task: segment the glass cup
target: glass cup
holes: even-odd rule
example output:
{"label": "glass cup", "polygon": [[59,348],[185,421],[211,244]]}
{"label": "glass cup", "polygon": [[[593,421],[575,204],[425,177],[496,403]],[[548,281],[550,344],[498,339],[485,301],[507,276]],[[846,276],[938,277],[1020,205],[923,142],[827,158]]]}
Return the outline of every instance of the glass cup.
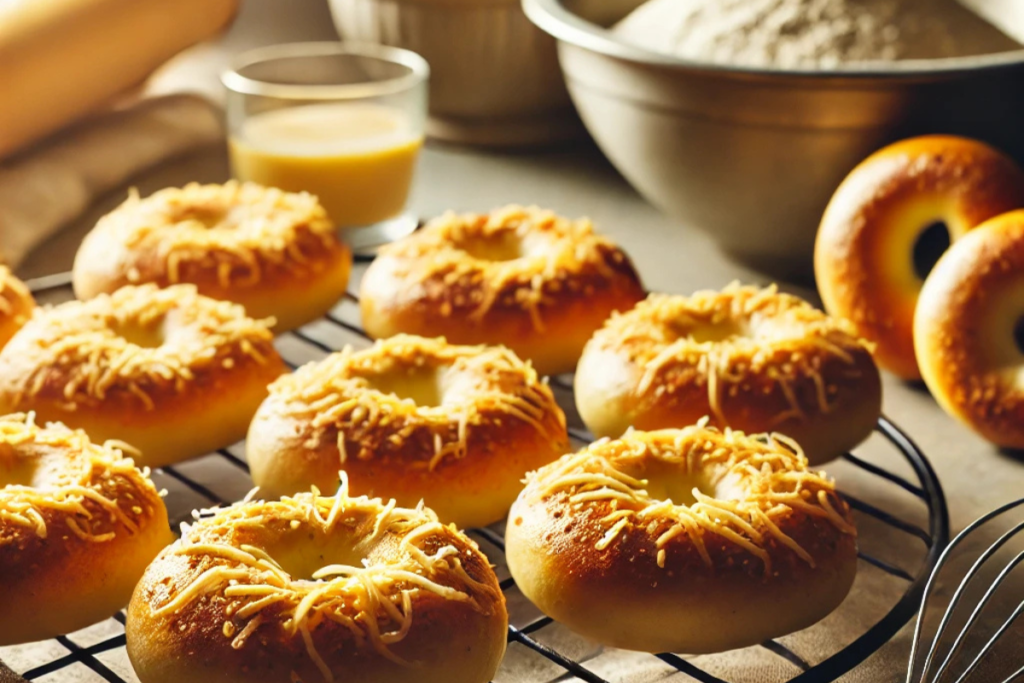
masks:
{"label": "glass cup", "polygon": [[427,109],[428,63],[411,51],[384,46],[323,42],[274,45],[240,54],[233,69],[222,76],[227,92],[227,124],[232,173],[237,179],[292,191],[304,191],[317,195],[334,223],[345,232],[345,238],[357,253],[406,235],[416,228],[416,218],[405,209],[419,152],[422,146]]}

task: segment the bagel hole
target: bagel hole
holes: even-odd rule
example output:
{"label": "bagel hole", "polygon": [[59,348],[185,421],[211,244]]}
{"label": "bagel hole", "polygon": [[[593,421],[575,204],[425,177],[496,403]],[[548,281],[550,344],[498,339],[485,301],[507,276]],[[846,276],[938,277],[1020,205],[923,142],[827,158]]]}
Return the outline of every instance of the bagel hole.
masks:
{"label": "bagel hole", "polygon": [[337,538],[329,538],[320,531],[311,529],[304,524],[297,529],[288,531],[277,536],[272,542],[264,544],[261,548],[287,573],[295,580],[315,581],[314,574],[326,567],[336,565],[362,567],[367,554],[356,547]]}
{"label": "bagel hole", "polygon": [[503,262],[516,260],[524,256],[523,243],[522,239],[514,232],[507,231],[494,235],[468,238],[458,244],[459,248],[474,258],[485,261],[498,262]]}
{"label": "bagel hole", "polygon": [[924,280],[934,267],[942,255],[949,247],[951,243],[950,233],[947,224],[942,221],[937,221],[925,227],[919,234],[914,244],[912,254],[914,271],[919,279]]}
{"label": "bagel hole", "polygon": [[124,339],[129,343],[142,348],[157,348],[163,345],[165,341],[164,319],[150,325],[144,326],[132,321],[119,321],[112,326],[114,333]]}
{"label": "bagel hole", "polygon": [[442,402],[442,373],[438,368],[428,367],[397,367],[384,372],[366,378],[372,388],[385,394],[389,394],[403,400],[411,400],[419,407],[439,407]]}
{"label": "bagel hole", "polygon": [[218,228],[233,227],[238,223],[229,221],[230,211],[226,211],[223,207],[210,205],[203,206],[186,205],[179,207],[177,212],[173,214],[173,219],[177,222],[192,221],[200,223],[207,230]]}
{"label": "bagel hole", "polygon": [[746,336],[747,332],[744,326],[733,320],[725,320],[720,322],[695,325],[688,326],[680,330],[681,336],[688,337],[697,343],[714,343],[721,342],[738,337]]}
{"label": "bagel hole", "polygon": [[20,448],[8,443],[0,443],[0,488],[12,486],[44,487],[60,483],[68,467],[66,455],[48,447],[43,447],[42,452],[37,451],[26,453],[24,447]]}
{"label": "bagel hole", "polygon": [[669,500],[676,506],[690,506],[698,502],[694,489],[704,496],[716,497],[716,487],[706,472],[681,472],[678,465],[670,463],[649,463],[641,476],[648,481],[646,488],[650,496],[657,500]]}
{"label": "bagel hole", "polygon": [[0,443],[0,488],[11,486],[32,486],[39,461],[35,458],[20,457],[14,446],[8,443]]}
{"label": "bagel hole", "polygon": [[1013,332],[1014,338],[1018,351],[1024,354],[1024,315],[1016,321]]}

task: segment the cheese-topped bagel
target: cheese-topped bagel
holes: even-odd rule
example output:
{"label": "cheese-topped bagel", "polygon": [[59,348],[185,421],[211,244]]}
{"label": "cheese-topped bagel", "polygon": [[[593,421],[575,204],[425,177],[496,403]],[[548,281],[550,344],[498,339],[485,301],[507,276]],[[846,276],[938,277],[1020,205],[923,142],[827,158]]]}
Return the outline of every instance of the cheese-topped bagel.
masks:
{"label": "cheese-topped bagel", "polygon": [[42,640],[69,633],[111,616],[125,605],[148,563],[172,540],[166,509],[146,470],[140,471],[122,450],[128,447],[110,442],[102,445],[92,442],[82,431],[73,431],[59,424],[37,426],[32,415],[17,414],[0,417],[0,606],[0,645]]}
{"label": "cheese-topped bagel", "polygon": [[774,286],[763,289],[733,284],[721,291],[702,291],[689,296],[653,295],[626,313],[611,317],[586,346],[575,377],[576,406],[588,427],[598,436],[620,436],[628,426],[647,430],[690,425],[707,414],[718,428],[727,426],[750,433],[780,431],[798,440],[812,464],[827,461],[856,446],[871,433],[881,410],[881,379],[868,348],[846,323],[829,317],[795,296],[779,293]]}
{"label": "cheese-topped bagel", "polygon": [[545,613],[582,634],[611,646],[655,652],[705,653],[753,645],[813,624],[838,606],[852,586],[857,562],[855,531],[849,509],[826,476],[810,470],[796,443],[777,434],[748,436],[734,431],[719,432],[700,424],[683,429],[629,433],[619,440],[601,440],[532,474],[510,513],[506,531],[507,564],[521,591]]}
{"label": "cheese-topped bagel", "polygon": [[200,455],[241,440],[258,405],[267,394],[267,385],[282,373],[284,365],[273,344],[269,323],[248,318],[241,306],[200,296],[193,285],[178,285],[160,290],[153,284],[126,288],[82,302],[74,301],[39,310],[0,352],[0,412],[36,412],[41,420],[58,421],[86,431],[94,440],[121,439],[139,449],[139,464],[157,467]]}
{"label": "cheese-topped bagel", "polygon": [[195,284],[201,294],[212,298],[240,303],[253,318],[275,318],[277,332],[295,328],[325,314],[344,294],[351,268],[351,252],[336,236],[335,228],[315,196],[231,181],[223,185],[191,184],[183,188],[167,188],[143,199],[133,194],[121,206],[102,218],[86,237],[75,259],[73,275],[75,294],[83,300],[127,286],[154,283],[162,287],[183,283]]}
{"label": "cheese-topped bagel", "polygon": [[343,468],[354,493],[394,497],[399,504],[413,506],[423,499],[444,521],[462,527],[483,526],[502,519],[521,488],[524,474],[554,460],[569,449],[565,418],[550,390],[533,369],[504,347],[450,345],[443,340],[399,335],[361,351],[345,350],[276,380],[252,422],[246,444],[253,479],[269,495],[291,494],[314,485],[327,492],[338,486],[337,472]]}
{"label": "cheese-topped bagel", "polygon": [[129,606],[126,630],[129,657],[142,683],[257,683],[358,681],[362,683],[486,683],[494,675],[506,647],[508,617],[498,581],[487,560],[472,541],[454,528],[440,524],[429,508],[398,508],[393,501],[349,496],[343,475],[338,494],[326,498],[315,491],[271,502],[249,500],[202,516],[151,564],[139,584]]}
{"label": "cheese-topped bagel", "polygon": [[485,214],[457,215],[451,212],[427,224],[422,230],[381,249],[361,283],[362,318],[368,334],[381,339],[400,333],[447,338],[451,343],[506,345],[522,358],[531,361],[541,375],[572,371],[588,338],[613,311],[627,309],[645,296],[638,277],[625,253],[611,241],[594,233],[589,220],[571,221],[541,209],[510,206]]}

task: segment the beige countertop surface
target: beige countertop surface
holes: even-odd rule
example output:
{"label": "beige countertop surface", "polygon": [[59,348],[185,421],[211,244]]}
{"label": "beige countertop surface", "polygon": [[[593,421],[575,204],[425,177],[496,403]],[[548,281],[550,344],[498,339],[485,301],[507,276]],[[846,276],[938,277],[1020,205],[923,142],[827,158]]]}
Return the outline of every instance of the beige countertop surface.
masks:
{"label": "beige countertop surface", "polygon": [[[649,290],[681,293],[723,286],[734,280],[766,284],[770,279],[727,260],[703,235],[664,216],[638,196],[588,142],[560,149],[509,153],[469,150],[429,144],[422,155],[410,207],[424,219],[447,210],[487,210],[507,203],[538,204],[568,216],[589,216],[600,230],[617,240],[631,255]],[[885,377],[884,413],[916,440],[935,467],[946,490],[954,531],[997,505],[1024,495],[1024,465],[1018,457],[994,449],[943,413],[922,388]],[[848,601],[821,625],[786,638],[782,641],[806,660],[816,663],[856,637],[885,613],[905,584],[862,562],[857,582]],[[550,626],[537,639],[563,649],[612,681],[693,680],[660,664],[652,656],[603,650]],[[32,253],[19,270],[27,278],[68,271],[80,239],[98,217],[124,199],[127,187],[100,199],[90,210],[64,232]],[[918,525],[926,526],[927,512],[917,499],[844,462],[827,466],[846,491]],[[694,663],[728,681],[765,683],[787,680],[800,671],[759,647],[733,653],[696,658]],[[218,147],[164,165],[132,181],[144,195],[163,187],[192,181],[220,182],[229,177],[224,150]],[[913,574],[923,557],[923,544],[891,528],[861,517],[861,548]],[[859,683],[897,681],[906,677],[910,630],[906,629],[842,680]],[[527,655],[512,647],[498,681],[555,680],[558,670],[533,666]],[[856,454],[910,478],[912,474],[898,454],[875,437]],[[300,0],[293,7],[306,7],[307,24],[323,27],[324,8],[315,0]],[[171,73],[165,83],[188,82],[188,68]],[[0,649],[0,657],[20,671],[31,667],[12,661],[13,652]],[[206,49],[209,61],[223,60],[223,52]],[[289,39],[310,35],[293,26]],[[263,0],[246,12],[256,16]],[[59,673],[42,680],[64,680]],[[812,298],[814,292],[794,290]],[[159,91],[176,89],[170,84]]]}

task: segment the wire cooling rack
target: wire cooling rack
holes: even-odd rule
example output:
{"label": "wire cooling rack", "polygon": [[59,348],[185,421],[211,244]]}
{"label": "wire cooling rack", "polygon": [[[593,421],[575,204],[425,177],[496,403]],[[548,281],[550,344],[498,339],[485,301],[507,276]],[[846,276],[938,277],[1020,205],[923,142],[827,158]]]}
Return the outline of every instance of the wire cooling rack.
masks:
{"label": "wire cooling rack", "polygon": [[[837,612],[807,631],[766,642],[742,654],[741,667],[735,655],[684,656],[668,653],[653,655],[604,648],[575,634],[537,611],[519,592],[504,563],[504,523],[469,531],[495,566],[510,608],[509,649],[495,681],[507,682],[583,680],[590,683],[665,681],[698,681],[702,683],[742,683],[753,680],[798,683],[827,683],[852,669],[889,640],[916,613],[926,581],[949,537],[948,511],[938,477],[921,451],[899,428],[883,416],[876,427],[875,448],[867,457],[850,454],[826,468],[837,475],[843,495],[855,512],[861,533],[860,572],[850,596]],[[105,681],[109,683],[133,683],[137,680],[125,653],[124,612],[104,622],[72,634],[29,645],[0,648],[0,681]],[[192,509],[232,503],[253,487],[241,443],[204,457],[153,472],[156,487],[168,489],[166,501],[173,525],[190,519]],[[324,318],[278,338],[277,346],[290,367],[318,359],[348,344],[358,347],[371,343],[359,324],[358,298],[351,292]],[[566,413],[575,447],[592,440],[575,411],[571,376],[551,377],[551,386]],[[41,301],[59,301],[72,297],[67,273],[29,282]],[[857,496],[846,489],[847,482],[856,484]]]}

